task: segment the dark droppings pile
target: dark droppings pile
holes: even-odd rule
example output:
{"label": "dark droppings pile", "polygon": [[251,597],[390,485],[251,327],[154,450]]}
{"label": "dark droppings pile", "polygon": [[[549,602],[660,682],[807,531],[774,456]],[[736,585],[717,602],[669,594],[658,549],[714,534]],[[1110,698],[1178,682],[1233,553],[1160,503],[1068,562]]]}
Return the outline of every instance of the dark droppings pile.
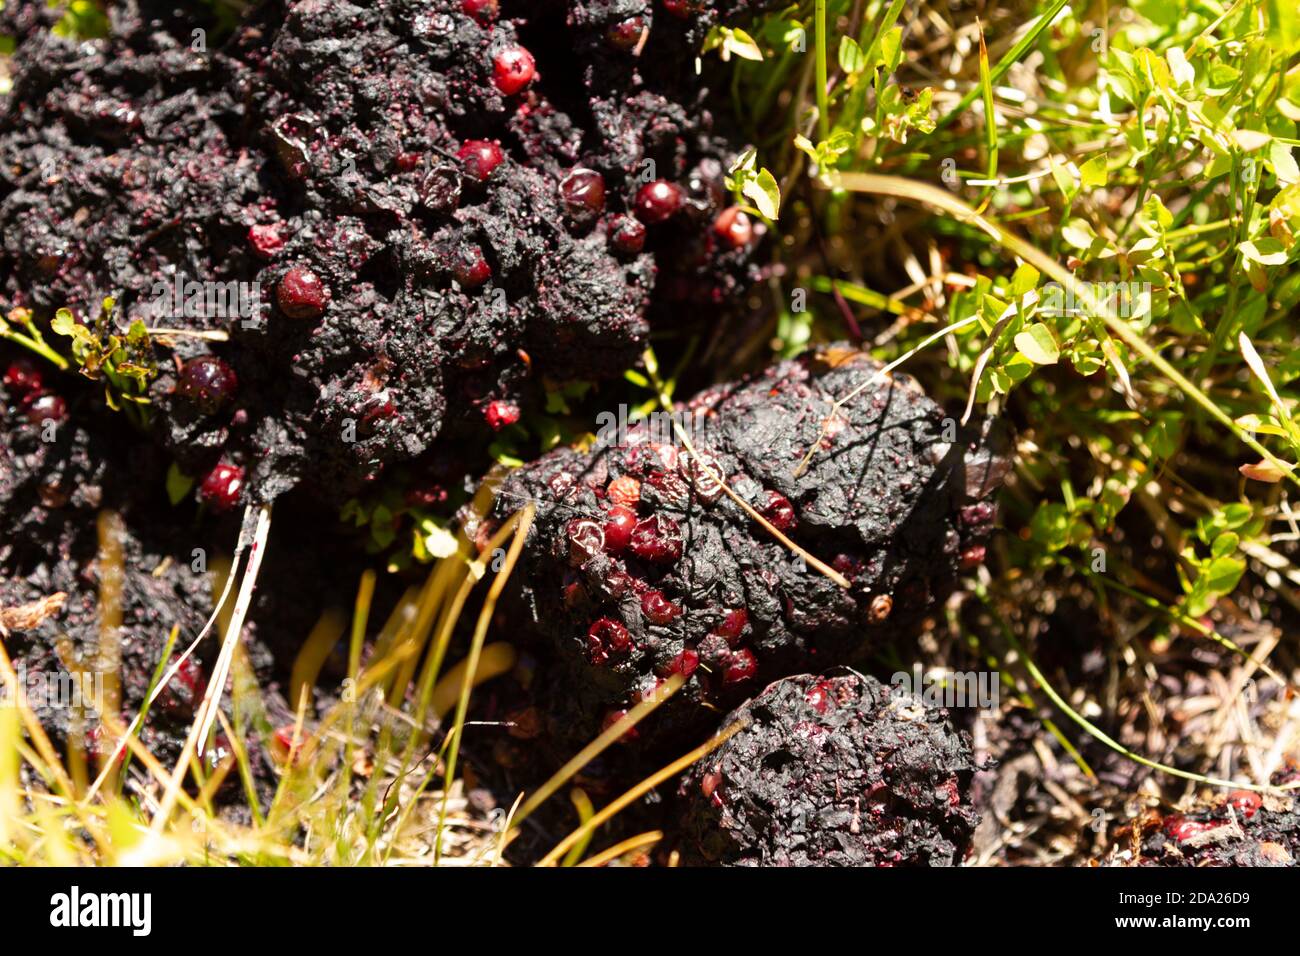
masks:
{"label": "dark droppings pile", "polygon": [[[555,734],[573,741],[585,739],[675,673],[688,679],[684,689],[637,729],[641,737],[679,737],[703,726],[771,679],[804,669],[846,662],[864,645],[887,639],[928,613],[953,586],[959,572],[979,565],[996,516],[991,498],[1010,464],[1004,434],[965,434],[908,376],[879,374],[880,366],[862,354],[833,348],[775,366],[742,382],[710,388],[679,406],[675,415],[692,441],[689,451],[664,421],[652,419],[612,433],[589,450],[559,449],[510,476],[497,502],[501,517],[533,500],[538,508],[522,568],[525,595],[538,628],[550,637],[564,673],[548,684],[561,689],[549,705]],[[845,589],[759,526],[713,479],[720,475],[739,497],[809,553],[830,565],[851,584]],[[834,399],[863,390],[830,419]],[[804,472],[795,473],[808,449],[818,447]]]}
{"label": "dark droppings pile", "polygon": [[[137,0],[113,5],[111,38],[81,43],[50,33],[42,4],[8,4],[2,26],[17,39],[14,85],[0,118],[0,273],[8,305],[32,308],[40,323],[61,306],[90,322],[104,296],[118,295],[117,322],[230,334],[228,344],[180,338],[152,388],[155,435],[190,474],[241,470],[242,491],[211,500],[269,499],[304,481],[338,502],[396,463],[417,461],[441,448],[480,449],[536,397],[542,376],[560,380],[616,375],[640,354],[653,316],[691,306],[695,317],[738,299],[755,276],[750,260],[759,229],[733,210],[722,180],[738,149],[717,134],[692,62],[704,30],[724,11],[753,4],[403,1],[265,3],[226,39],[197,13]],[[212,369],[181,369],[179,362],[211,353],[225,365],[211,388]],[[198,309],[185,283],[207,283]]]}
{"label": "dark droppings pile", "polygon": [[[44,675],[99,659],[106,584],[121,573],[121,717],[136,713],[172,626],[185,647],[212,613],[214,575],[192,563],[229,554],[244,503],[278,499],[275,524],[245,640],[275,728],[289,714],[278,691],[304,638],[324,608],[353,591],[364,558],[338,560],[342,535],[319,513],[402,471],[452,487],[486,471],[488,442],[539,403],[546,382],[615,376],[637,361],[652,327],[711,320],[752,286],[762,226],[737,211],[722,182],[741,145],[721,135],[693,60],[710,25],[763,3],[400,0],[264,3],[228,35],[169,4],[141,0],[113,5],[110,39],[76,42],[48,32],[56,11],[36,3],[5,5],[0,28],[18,39],[13,87],[0,114],[0,288],[6,309],[28,309],[53,346],[68,351],[47,323],[60,307],[88,324],[112,295],[117,333],[135,318],[154,328],[149,405],[128,415],[106,408],[102,381],[90,383],[0,343],[0,605],[9,612],[62,592],[64,605],[5,639],[17,662]],[[718,726],[718,717],[775,678],[836,665],[916,624],[983,555],[1010,449],[997,429],[960,430],[914,383],[845,348],[831,348],[703,392],[678,407],[695,451],[650,424],[541,458],[508,480],[494,519],[533,499],[540,505],[516,583],[542,637],[531,692],[551,732],[528,748],[563,758],[673,673],[687,678],[683,691],[640,726],[641,744],[605,756],[619,778],[641,771],[649,751],[693,746]],[[929,770],[873,762],[898,714],[886,710],[874,683],[836,676],[824,725],[864,731],[822,753],[806,739],[790,758],[809,761],[809,806],[856,773],[890,790],[864,812],[896,814],[900,827],[837,848],[838,809],[809,844],[708,850],[708,861],[738,861],[748,853],[813,862],[954,862],[972,820],[962,801],[970,754],[938,718],[917,718],[915,748],[929,747]],[[165,761],[178,753],[217,650],[211,638],[151,711],[142,739]],[[714,473],[765,519],[849,582],[844,589],[762,528],[716,484]],[[762,732],[804,734],[805,687]],[[191,478],[200,509],[167,501],[166,476],[172,463]],[[55,706],[38,714],[60,743],[77,728],[73,713]],[[759,748],[757,722],[714,759]],[[253,749],[259,787],[273,779],[268,753]],[[800,677],[765,692],[760,710],[807,679]],[[106,532],[122,552],[121,572],[102,556]],[[749,815],[745,840],[776,841]],[[863,388],[831,419],[831,401]],[[688,830],[718,807],[692,808]]]}
{"label": "dark droppings pile", "polygon": [[943,710],[926,707],[909,695],[897,695],[873,679],[849,672],[841,676],[798,676],[777,681],[723,720],[724,727],[743,720],[747,726],[694,766],[681,783],[682,833],[679,848],[686,865],[795,866],[951,866],[962,862],[978,819],[967,792],[975,768],[967,735],[954,729]]}

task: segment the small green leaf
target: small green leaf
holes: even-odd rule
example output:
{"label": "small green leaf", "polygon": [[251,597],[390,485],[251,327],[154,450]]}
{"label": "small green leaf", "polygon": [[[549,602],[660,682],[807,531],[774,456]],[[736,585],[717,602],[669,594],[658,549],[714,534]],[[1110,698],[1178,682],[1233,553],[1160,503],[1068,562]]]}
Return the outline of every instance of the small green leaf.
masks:
{"label": "small green leaf", "polygon": [[55,315],[51,321],[51,329],[60,335],[71,336],[74,329],[78,327],[74,317],[70,310],[66,308],[62,308],[56,311]]}
{"label": "small green leaf", "polygon": [[902,56],[902,28],[895,26],[885,33],[881,40],[879,61],[884,68],[886,73],[892,73],[897,68]]}
{"label": "small green leaf", "polygon": [[194,484],[193,478],[181,472],[177,464],[173,462],[167,471],[165,485],[170,503],[174,506],[180,503],[188,494]]}
{"label": "small green leaf", "polygon": [[1050,330],[1043,323],[1034,323],[1025,330],[1017,334],[1014,339],[1015,348],[1030,361],[1037,365],[1054,365],[1059,359],[1059,348]]}
{"label": "small green leaf", "polygon": [[1236,551],[1240,541],[1239,535],[1234,532],[1223,532],[1216,537],[1211,547],[1211,553],[1214,558],[1224,557],[1232,554]]}
{"label": "small green leaf", "polygon": [[1205,573],[1205,581],[1207,586],[1214,594],[1227,594],[1234,590],[1243,574],[1246,566],[1244,561],[1233,557],[1223,556],[1213,559]]}
{"label": "small green leaf", "polygon": [[1238,244],[1238,250],[1247,261],[1258,263],[1264,266],[1272,266],[1285,264],[1288,258],[1287,250],[1279,241],[1270,237],[1266,237],[1251,241],[1246,241]]}
{"label": "small green leaf", "polygon": [[779,215],[781,199],[780,190],[775,178],[769,170],[762,168],[756,177],[745,184],[742,194],[751,200],[762,215],[770,220],[776,220]]}
{"label": "small green leaf", "polygon": [[841,70],[849,74],[854,74],[865,70],[867,65],[865,54],[855,40],[850,36],[842,35],[838,52],[838,60]]}
{"label": "small green leaf", "polygon": [[1073,219],[1062,228],[1061,234],[1065,241],[1076,248],[1086,251],[1090,248],[1097,237],[1090,224],[1082,219]]}
{"label": "small green leaf", "polygon": [[1176,46],[1168,49],[1165,55],[1170,71],[1174,85],[1179,88],[1191,87],[1194,83],[1196,77],[1195,70],[1188,61],[1184,52],[1181,48]]}
{"label": "small green leaf", "polygon": [[1080,173],[1082,185],[1086,190],[1103,186],[1107,183],[1107,156],[1103,153],[1085,162],[1080,168]]}
{"label": "small green leaf", "polygon": [[1049,156],[1049,168],[1056,184],[1068,203],[1072,201],[1078,192],[1078,184],[1069,168]]}
{"label": "small green leaf", "polygon": [[1231,136],[1241,150],[1246,153],[1254,152],[1262,148],[1272,140],[1272,136],[1268,133],[1249,129],[1238,129],[1232,131]]}
{"label": "small green leaf", "polygon": [[1236,528],[1240,527],[1253,518],[1255,512],[1250,505],[1239,502],[1235,502],[1225,505],[1222,511],[1224,521],[1226,528]]}
{"label": "small green leaf", "polygon": [[743,59],[754,61],[763,61],[763,55],[755,40],[745,31],[738,28],[727,30],[725,27],[725,39],[723,45],[724,53],[733,54]]}
{"label": "small green leaf", "polygon": [[1170,228],[1173,223],[1173,216],[1158,196],[1153,193],[1146,200],[1143,205],[1144,214],[1162,233]]}
{"label": "small green leaf", "polygon": [[1009,288],[1011,298],[1018,299],[1037,287],[1040,276],[1039,270],[1027,263],[1023,263],[1016,270],[1012,277]]}
{"label": "small green leaf", "polygon": [[1293,155],[1291,146],[1279,140],[1274,140],[1269,149],[1269,162],[1280,183],[1293,184],[1300,181],[1300,169]]}

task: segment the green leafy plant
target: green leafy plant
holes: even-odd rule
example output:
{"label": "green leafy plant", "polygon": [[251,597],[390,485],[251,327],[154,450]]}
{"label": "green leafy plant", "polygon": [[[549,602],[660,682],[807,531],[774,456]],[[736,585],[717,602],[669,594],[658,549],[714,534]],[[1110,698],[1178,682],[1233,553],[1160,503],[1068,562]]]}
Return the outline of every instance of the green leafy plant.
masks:
{"label": "green leafy plant", "polygon": [[103,300],[99,314],[93,329],[79,323],[69,309],[59,309],[51,322],[51,331],[70,339],[72,356],[84,376],[104,383],[105,397],[109,407],[115,410],[129,409],[133,417],[143,420],[150,401],[147,395],[149,384],[159,374],[149,335],[143,322],[136,320],[131,322],[125,334],[119,335],[111,330],[116,303],[112,297]]}

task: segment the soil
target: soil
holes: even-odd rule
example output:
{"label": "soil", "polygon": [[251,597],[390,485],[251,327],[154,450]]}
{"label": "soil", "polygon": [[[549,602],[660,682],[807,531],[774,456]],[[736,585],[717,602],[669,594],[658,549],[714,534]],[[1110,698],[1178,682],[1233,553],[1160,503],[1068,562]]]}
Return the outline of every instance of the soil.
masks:
{"label": "soil", "polygon": [[952,866],[962,861],[979,818],[970,803],[968,790],[975,767],[968,737],[954,729],[942,709],[924,707],[918,699],[894,692],[870,677],[847,673],[827,676],[802,675],[777,681],[723,720],[723,727],[745,720],[749,725],[693,767],[682,782],[682,861],[688,865],[770,866]]}

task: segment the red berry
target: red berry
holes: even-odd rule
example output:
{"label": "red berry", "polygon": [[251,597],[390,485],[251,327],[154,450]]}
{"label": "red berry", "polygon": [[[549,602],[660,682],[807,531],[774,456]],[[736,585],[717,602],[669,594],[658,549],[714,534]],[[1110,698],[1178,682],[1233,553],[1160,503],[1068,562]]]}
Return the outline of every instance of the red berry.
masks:
{"label": "red berry", "polygon": [[578,167],[571,170],[560,183],[560,193],[568,216],[576,222],[583,224],[593,222],[605,208],[606,190],[604,178],[599,172],[583,167]]}
{"label": "red berry", "polygon": [[65,401],[62,397],[52,393],[28,395],[23,401],[23,412],[26,419],[31,425],[43,426],[47,421],[59,424],[67,419],[67,406]]}
{"label": "red berry", "polygon": [[601,552],[605,545],[604,530],[596,521],[588,519],[571,519],[566,526],[566,536],[568,544],[569,561],[572,566],[579,567]]}
{"label": "red berry", "polygon": [[499,431],[503,428],[514,424],[520,420],[521,411],[518,405],[505,401],[497,400],[489,403],[485,410],[485,417],[490,427],[495,431]]}
{"label": "red berry", "polygon": [[587,648],[588,658],[592,664],[601,665],[608,663],[612,656],[625,654],[632,647],[632,641],[625,627],[619,622],[607,617],[598,618],[590,627],[587,636]]}
{"label": "red berry", "polygon": [[226,362],[214,355],[201,355],[187,361],[182,365],[175,390],[205,414],[212,414],[234,397],[237,387],[237,378],[233,370]]}
{"label": "red berry", "polygon": [[412,488],[407,491],[405,497],[406,503],[414,507],[433,507],[445,503],[449,497],[448,489],[437,484],[431,484],[426,486]]}
{"label": "red berry", "polygon": [[782,531],[788,530],[797,524],[797,520],[793,506],[787,497],[774,490],[768,490],[766,494],[767,498],[767,505],[762,509],[762,513],[773,526]]}
{"label": "red berry", "polygon": [[467,174],[476,181],[484,182],[504,160],[504,154],[497,142],[484,140],[470,140],[465,142],[457,153],[457,157],[462,163]]}
{"label": "red berry", "polygon": [[726,660],[723,676],[723,682],[727,684],[736,683],[753,678],[757,672],[757,661],[753,652],[746,648],[742,648],[731,653]]}
{"label": "red berry", "polygon": [[701,791],[704,797],[709,798],[714,806],[720,807],[725,804],[720,787],[723,782],[723,774],[718,770],[712,770],[704,775],[701,780]]}
{"label": "red berry", "polygon": [[279,281],[277,289],[277,302],[281,311],[290,318],[308,320],[320,317],[325,310],[327,294],[324,284],[314,272],[304,266],[294,266]]}
{"label": "red berry", "polygon": [[[605,716],[602,723],[602,733],[617,724],[629,712],[623,708],[619,710],[611,710]],[[639,738],[639,732],[636,727],[632,727],[623,733],[619,738],[619,742],[624,743],[630,742]]]}
{"label": "red berry", "polygon": [[239,466],[224,462],[215,466],[202,481],[198,490],[199,498],[218,512],[226,511],[234,507],[240,501],[244,480],[244,469]]}
{"label": "red berry", "polygon": [[851,555],[841,553],[836,555],[831,562],[832,567],[843,575],[851,580],[861,573],[863,565],[861,560]]}
{"label": "red berry", "polygon": [[637,218],[649,225],[664,223],[671,218],[681,207],[683,196],[681,188],[670,181],[659,179],[643,185],[637,193],[634,206]]}
{"label": "red berry", "polygon": [[1235,790],[1227,795],[1226,804],[1230,806],[1241,816],[1245,819],[1251,819],[1262,805],[1262,798],[1257,792],[1244,790]]}
{"label": "red berry", "polygon": [[459,252],[454,262],[453,273],[458,283],[463,287],[469,289],[480,287],[492,277],[492,271],[484,256],[481,248],[476,245],[465,245]]}
{"label": "red berry", "polygon": [[674,563],[682,556],[683,540],[679,525],[674,519],[659,514],[637,522],[633,531],[629,546],[633,554],[644,560],[656,563]]}
{"label": "red berry", "polygon": [[805,699],[810,706],[819,714],[825,714],[829,708],[833,706],[830,681],[821,680],[806,692]]}
{"label": "red berry", "polygon": [[563,595],[566,608],[573,609],[585,605],[588,601],[588,594],[582,582],[573,576],[573,571],[566,571],[565,580],[563,587]]}
{"label": "red berry", "polygon": [[722,637],[731,645],[735,647],[748,623],[748,612],[742,608],[727,611],[721,623],[712,632]]}
{"label": "red berry", "polygon": [[281,232],[281,226],[277,224],[255,224],[249,228],[248,239],[255,253],[262,258],[268,260],[273,258],[286,246],[286,241]]}
{"label": "red berry", "polygon": [[295,728],[294,724],[286,724],[275,729],[273,733],[273,739],[275,744],[287,754],[291,749],[293,745]]}
{"label": "red berry", "polygon": [[607,573],[601,586],[609,596],[616,600],[620,598],[629,591],[639,593],[646,589],[646,583],[639,578],[634,577],[623,570],[615,569]]}
{"label": "red berry", "polygon": [[631,51],[638,45],[645,30],[645,21],[643,17],[634,16],[617,23],[608,28],[606,35],[607,40],[611,46],[623,51]]}
{"label": "red berry", "polygon": [[611,481],[606,490],[608,500],[612,503],[633,511],[637,508],[640,498],[640,481],[630,475],[623,475]]}
{"label": "red berry", "polygon": [[970,547],[963,551],[959,560],[959,568],[963,571],[970,571],[975,569],[982,565],[986,556],[986,547],[982,544],[978,544]]}
{"label": "red berry", "polygon": [[204,696],[207,689],[207,679],[201,667],[194,657],[190,656],[182,662],[176,672],[174,679],[187,690],[188,701],[177,694],[169,692],[166,699],[169,709],[183,711],[188,710],[192,713],[193,709]]}
{"label": "red berry", "polygon": [[635,512],[626,507],[619,505],[615,505],[609,508],[603,530],[606,550],[612,553],[621,553],[629,544],[638,519]]}
{"label": "red berry", "polygon": [[656,471],[647,475],[643,488],[646,497],[652,505],[659,505],[685,511],[690,502],[691,490],[685,479],[675,471]]}
{"label": "red berry", "polygon": [[686,648],[674,658],[669,668],[669,674],[679,674],[685,678],[689,678],[699,666],[700,661],[698,653],[690,648]]}
{"label": "red berry", "polygon": [[1206,831],[1215,829],[1222,826],[1227,822],[1222,819],[1189,819],[1181,813],[1176,813],[1169,817],[1165,817],[1165,832],[1180,843]]}
{"label": "red berry", "polygon": [[662,592],[657,590],[650,590],[641,596],[641,609],[646,618],[655,624],[666,625],[681,614],[681,609],[666,598]]}
{"label": "red berry", "polygon": [[512,95],[522,90],[532,81],[535,75],[535,61],[531,53],[522,46],[515,45],[503,48],[493,58],[494,84],[503,94]]}
{"label": "red berry", "polygon": [[385,390],[371,398],[365,407],[358,424],[358,431],[365,436],[373,435],[384,421],[395,417],[397,413],[397,405],[388,397],[389,393]]}
{"label": "red berry", "polygon": [[671,15],[680,19],[688,19],[702,12],[703,4],[698,0],[663,0],[664,9]]}
{"label": "red berry", "polygon": [[738,207],[733,206],[722,211],[715,220],[713,228],[716,235],[728,244],[732,249],[738,249],[748,245],[753,239],[753,226],[749,216]]}
{"label": "red berry", "polygon": [[722,467],[715,457],[706,452],[700,453],[683,452],[678,456],[677,465],[679,473],[688,480],[691,486],[703,501],[710,504],[717,500],[723,493],[723,480]]}
{"label": "red berry", "polygon": [[629,216],[619,216],[613,221],[609,233],[609,241],[616,251],[626,255],[634,255],[640,253],[644,247],[646,232],[645,226],[638,220]]}
{"label": "red berry", "polygon": [[461,8],[464,13],[484,25],[491,23],[496,19],[499,13],[499,5],[498,0],[462,0]]}
{"label": "red berry", "polygon": [[7,390],[16,395],[23,395],[40,392],[43,387],[43,375],[41,369],[32,361],[25,357],[19,357],[9,364],[3,376],[3,383]]}
{"label": "red berry", "polygon": [[1205,821],[1192,820],[1181,814],[1174,814],[1165,819],[1163,826],[1167,835],[1179,842],[1183,842],[1196,835],[1216,828],[1225,824],[1227,822],[1211,820]]}

